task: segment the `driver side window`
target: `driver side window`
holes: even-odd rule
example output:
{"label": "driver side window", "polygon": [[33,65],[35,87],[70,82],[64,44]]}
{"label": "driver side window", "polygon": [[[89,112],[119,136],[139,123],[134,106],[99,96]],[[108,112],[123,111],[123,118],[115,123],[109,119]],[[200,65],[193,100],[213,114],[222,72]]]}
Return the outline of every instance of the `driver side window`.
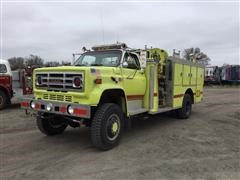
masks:
{"label": "driver side window", "polygon": [[137,56],[133,54],[127,53],[125,53],[124,60],[124,62],[125,60],[128,64],[127,68],[132,69],[139,69],[139,65]]}

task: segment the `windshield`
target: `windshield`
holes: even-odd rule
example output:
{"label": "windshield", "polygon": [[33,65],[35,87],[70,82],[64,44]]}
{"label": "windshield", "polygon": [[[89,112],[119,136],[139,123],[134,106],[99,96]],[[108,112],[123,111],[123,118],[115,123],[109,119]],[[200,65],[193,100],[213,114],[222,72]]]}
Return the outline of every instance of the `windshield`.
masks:
{"label": "windshield", "polygon": [[79,66],[109,66],[111,67],[118,66],[120,62],[122,54],[122,52],[118,50],[110,50],[106,51],[93,51],[87,52],[83,54],[75,61],[74,65]]}
{"label": "windshield", "polygon": [[7,72],[7,68],[6,65],[2,64],[0,64],[0,73],[6,73]]}

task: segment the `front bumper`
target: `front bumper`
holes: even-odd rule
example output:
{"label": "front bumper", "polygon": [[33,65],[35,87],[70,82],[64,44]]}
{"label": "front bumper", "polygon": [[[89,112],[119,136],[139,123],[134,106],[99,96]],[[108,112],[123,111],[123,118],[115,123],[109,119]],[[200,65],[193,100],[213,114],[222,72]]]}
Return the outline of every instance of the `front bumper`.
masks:
{"label": "front bumper", "polygon": [[[49,101],[37,100],[29,98],[24,98],[26,99],[22,99],[21,104],[21,108],[28,110],[32,110],[42,112],[50,113],[54,114],[58,114],[67,116],[78,117],[83,118],[90,119],[91,113],[91,107],[87,105],[83,105],[75,103],[58,102],[54,101]],[[72,113],[69,113],[68,108],[70,107],[70,105],[73,110]],[[31,103],[33,102],[35,103],[35,107],[33,108],[31,107]],[[51,107],[50,111],[49,108],[47,111],[47,106],[51,106]]]}

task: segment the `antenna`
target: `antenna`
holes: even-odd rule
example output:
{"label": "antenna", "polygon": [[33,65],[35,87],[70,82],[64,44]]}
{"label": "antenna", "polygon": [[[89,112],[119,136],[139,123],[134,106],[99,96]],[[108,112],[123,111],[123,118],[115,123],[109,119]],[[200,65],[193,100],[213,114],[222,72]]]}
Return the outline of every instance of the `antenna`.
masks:
{"label": "antenna", "polygon": [[103,43],[105,43],[105,39],[104,28],[103,15],[102,6],[100,9],[100,17],[102,29],[102,39]]}

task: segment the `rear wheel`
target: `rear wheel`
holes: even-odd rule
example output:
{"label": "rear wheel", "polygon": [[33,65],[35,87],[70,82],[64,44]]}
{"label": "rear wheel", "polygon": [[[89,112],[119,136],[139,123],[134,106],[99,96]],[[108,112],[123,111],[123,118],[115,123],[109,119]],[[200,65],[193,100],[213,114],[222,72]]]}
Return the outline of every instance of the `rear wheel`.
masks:
{"label": "rear wheel", "polygon": [[93,145],[99,149],[104,150],[108,150],[114,147],[119,143],[121,136],[123,128],[123,117],[124,119],[123,113],[121,109],[118,105],[111,103],[106,103],[102,105],[101,105],[96,112],[92,121],[91,130],[91,138]]}
{"label": "rear wheel", "polygon": [[50,136],[53,135],[59,134],[63,133],[66,128],[68,125],[67,121],[63,119],[62,120],[60,116],[54,116],[48,115],[44,116],[42,115],[38,115],[37,118],[37,125],[40,131],[45,134]]}
{"label": "rear wheel", "polygon": [[185,94],[183,99],[182,108],[176,110],[177,117],[181,119],[186,119],[190,117],[192,109],[192,103],[191,96],[189,94]]}
{"label": "rear wheel", "polygon": [[7,104],[8,99],[6,93],[1,90],[0,91],[0,110],[4,108],[5,108],[5,107]]}

